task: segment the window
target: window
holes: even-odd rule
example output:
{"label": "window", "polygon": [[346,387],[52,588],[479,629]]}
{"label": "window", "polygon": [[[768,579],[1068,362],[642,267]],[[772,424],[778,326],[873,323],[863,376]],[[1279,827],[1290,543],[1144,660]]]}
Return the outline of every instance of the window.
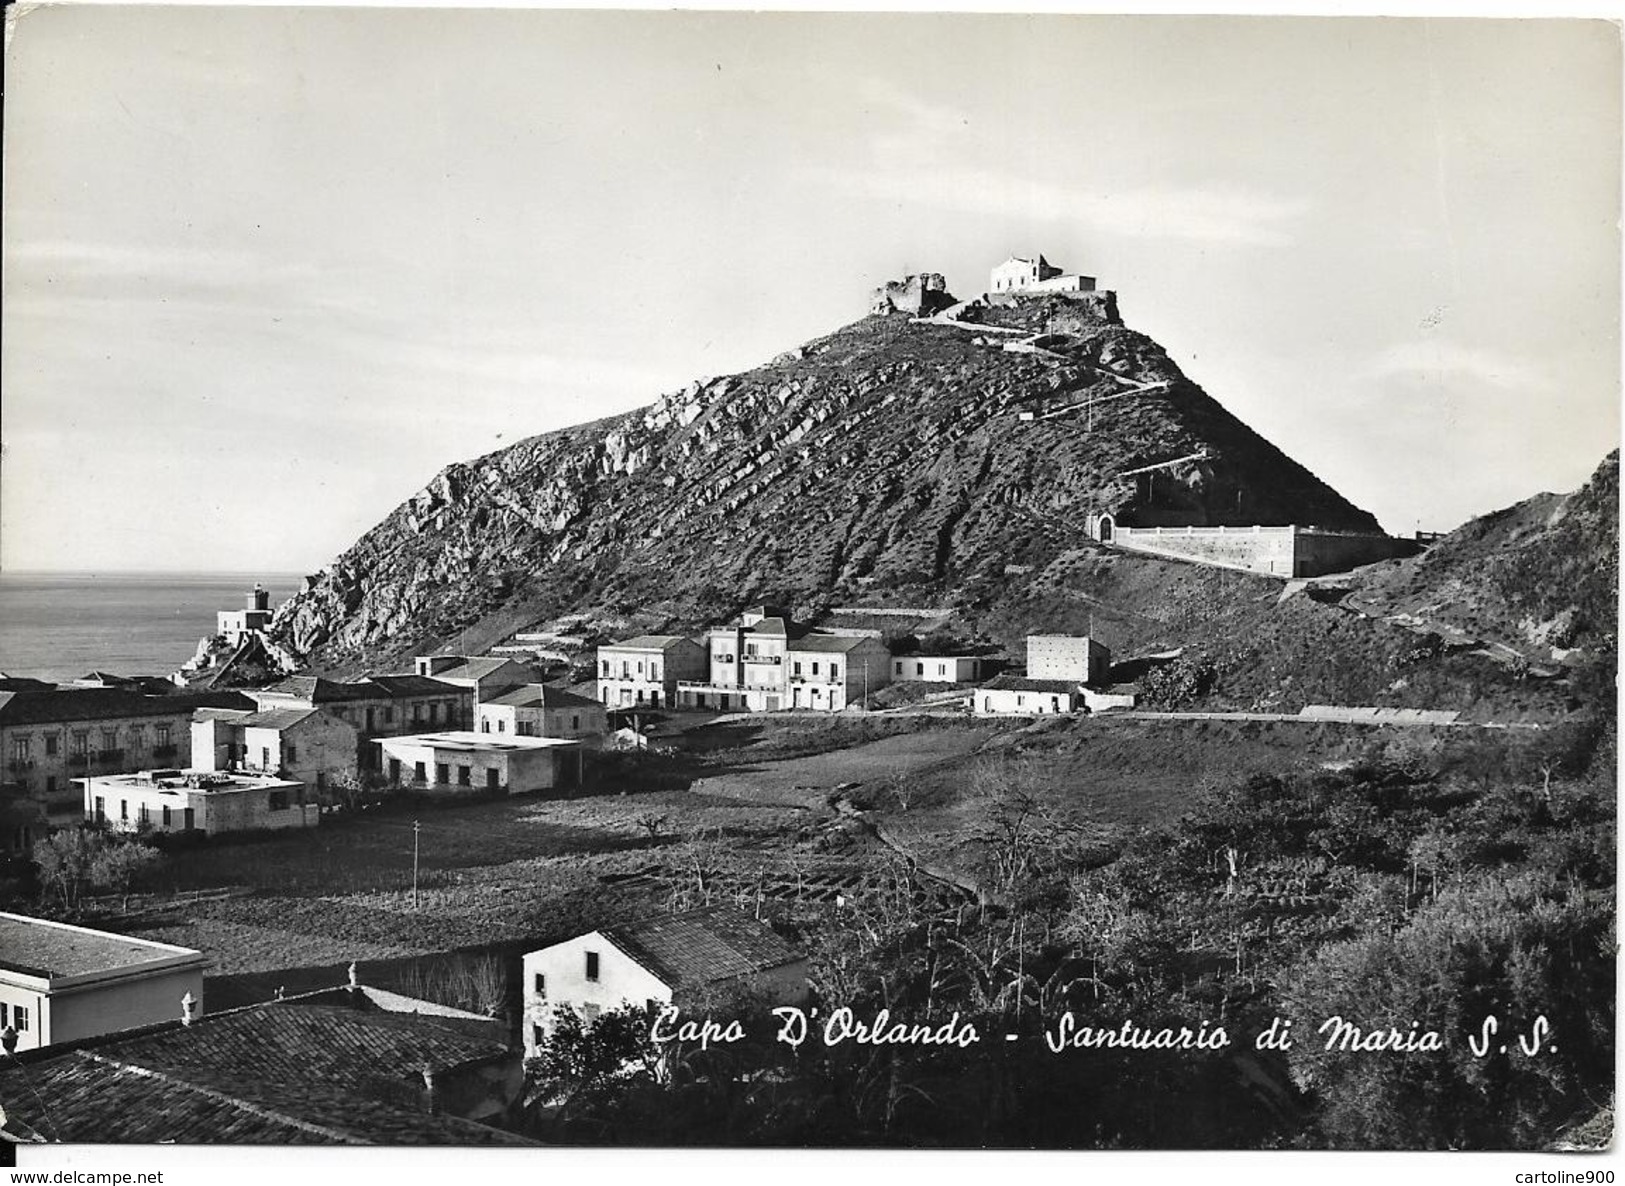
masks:
{"label": "window", "polygon": [[105,805],[105,796],[96,796],[94,801],[95,805],[95,818],[97,822],[105,822],[106,818]]}
{"label": "window", "polygon": [[503,734],[506,730],[506,721],[500,718],[497,723],[498,727],[497,731]]}
{"label": "window", "polygon": [[292,744],[288,744],[285,748],[285,759],[287,763],[294,763],[297,759],[297,751],[296,746]]}
{"label": "window", "polygon": [[532,1046],[541,1046],[545,1044],[546,1038],[545,1028],[541,1024],[532,1024]]}
{"label": "window", "polygon": [[5,1002],[0,1002],[0,1028],[4,1028],[7,1023],[8,1007]]}
{"label": "window", "polygon": [[414,703],[413,708],[413,719],[414,723],[421,722],[423,717],[423,705],[420,703]]}
{"label": "window", "polygon": [[74,732],[72,736],[72,755],[84,757],[88,751],[88,731],[79,730]]}
{"label": "window", "polygon": [[571,731],[577,731],[580,729],[580,719],[579,715],[572,715],[571,720]]}
{"label": "window", "polygon": [[467,787],[471,785],[471,767],[467,765],[458,765],[458,785]]}
{"label": "window", "polygon": [[802,675],[802,665],[801,661],[793,661],[792,668],[793,669],[792,674],[798,677]]}
{"label": "window", "polygon": [[947,676],[947,668],[946,664],[938,664],[938,676]]}
{"label": "window", "polygon": [[286,789],[270,791],[268,798],[268,808],[272,811],[280,811],[287,810],[290,805],[289,793]]}
{"label": "window", "polygon": [[166,724],[161,724],[156,727],[156,743],[158,747],[167,747],[172,744],[171,731],[171,726]]}
{"label": "window", "polygon": [[144,803],[139,806],[139,817],[138,821],[139,825],[144,828],[150,826],[150,810],[148,805]]}
{"label": "window", "polygon": [[818,661],[813,661],[811,664],[811,674],[815,676],[819,675],[820,666]]}
{"label": "window", "polygon": [[121,821],[127,821],[129,817],[128,814],[128,804],[127,800],[120,800],[120,817]]}
{"label": "window", "polygon": [[916,665],[916,675],[924,675],[924,664],[917,662]]}
{"label": "window", "polygon": [[49,775],[46,779],[46,790],[48,794],[54,794],[58,788],[58,779],[56,775]]}
{"label": "window", "polygon": [[588,981],[595,982],[599,981],[600,965],[598,952],[588,951],[585,955],[585,976]]}
{"label": "window", "polygon": [[392,705],[383,709],[383,719],[386,724],[393,724],[394,718],[394,711]]}
{"label": "window", "polygon": [[436,772],[436,784],[444,785],[449,782],[449,768],[448,764],[442,763],[437,763],[435,768]]}
{"label": "window", "polygon": [[636,666],[637,673],[640,677],[644,674],[645,666],[644,661],[639,659]]}
{"label": "window", "polygon": [[895,665],[895,673],[898,677],[903,675],[903,663],[898,661]]}
{"label": "window", "polygon": [[660,671],[658,662],[650,662],[649,677],[652,681],[658,681],[660,678]]}
{"label": "window", "polygon": [[271,769],[271,750],[267,747],[261,747],[261,760],[260,765],[262,770],[267,770]]}
{"label": "window", "polygon": [[129,747],[132,752],[141,752],[145,747],[145,730],[140,726],[133,726],[129,732]]}
{"label": "window", "polygon": [[170,827],[172,822],[171,813],[171,808],[167,805],[162,807],[161,812],[161,820],[162,824],[166,829]]}
{"label": "window", "polygon": [[13,1008],[14,1019],[12,1024],[19,1033],[29,1030],[29,1010],[24,1006],[16,1004]]}
{"label": "window", "polygon": [[439,710],[440,705],[436,702],[429,705],[429,720],[432,725],[438,718]]}
{"label": "window", "polygon": [[491,732],[489,718],[481,718],[481,731],[487,733]]}
{"label": "window", "polygon": [[533,995],[542,998],[546,998],[546,979],[544,973],[535,973],[533,977]]}
{"label": "window", "polygon": [[117,729],[104,729],[100,730],[101,744],[102,751],[110,751],[118,749],[117,734]]}
{"label": "window", "polygon": [[13,739],[12,752],[12,759],[16,762],[25,762],[29,759],[30,741],[28,737],[18,737]]}
{"label": "window", "polygon": [[607,678],[610,674],[610,662],[607,660],[603,660],[601,664],[601,675]]}
{"label": "window", "polygon": [[48,756],[54,756],[58,754],[59,750],[59,736],[55,733],[50,733],[45,735],[45,754]]}
{"label": "window", "polygon": [[830,665],[830,677],[832,680],[839,677],[839,664],[832,662]]}

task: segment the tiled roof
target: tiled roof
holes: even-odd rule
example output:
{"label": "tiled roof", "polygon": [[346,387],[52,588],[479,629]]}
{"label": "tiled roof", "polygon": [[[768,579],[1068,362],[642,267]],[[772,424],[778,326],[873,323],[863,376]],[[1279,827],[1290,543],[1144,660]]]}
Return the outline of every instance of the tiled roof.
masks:
{"label": "tiled roof", "polygon": [[201,707],[254,708],[253,702],[239,692],[178,693],[173,695],[151,696],[113,688],[62,688],[45,691],[0,692],[0,725],[67,723],[81,721],[187,715]]}
{"label": "tiled roof", "polygon": [[879,640],[869,636],[823,635],[810,634],[790,643],[787,648],[788,652],[843,653],[869,643],[880,645]]}
{"label": "tiled roof", "polygon": [[436,678],[406,673],[369,676],[368,682],[382,689],[385,694],[393,698],[429,695],[464,695],[468,690]]}
{"label": "tiled roof", "polygon": [[445,681],[456,679],[481,679],[511,663],[511,660],[499,658],[463,658],[459,664],[435,672],[435,678]]}
{"label": "tiled roof", "polygon": [[194,711],[192,719],[194,723],[210,721],[223,721],[233,723],[239,723],[248,717],[254,715],[254,709],[227,709],[205,708]]}
{"label": "tiled roof", "polygon": [[1044,679],[1036,679],[1013,675],[999,675],[981,687],[985,690],[1077,694],[1082,680]]}
{"label": "tiled roof", "polygon": [[528,684],[488,699],[482,703],[524,708],[602,707],[600,702],[553,686],[538,684]]}
{"label": "tiled roof", "polygon": [[671,987],[690,986],[755,974],[805,958],[762,922],[732,907],[709,907],[671,915],[659,916],[634,926],[605,930],[604,935]]}
{"label": "tiled roof", "polygon": [[422,1017],[366,1010],[345,1005],[286,1001],[206,1016],[188,1027],[175,1024],[75,1043],[59,1052],[46,1047],[0,1066],[0,1095],[16,1118],[48,1139],[101,1142],[439,1144],[528,1144],[522,1138],[448,1115],[427,1113],[422,1102],[423,1072],[440,1073],[509,1057],[508,1047],[488,1036],[471,1035]]}
{"label": "tiled roof", "polygon": [[272,708],[256,711],[243,718],[240,723],[243,727],[264,728],[279,730],[290,728],[317,714],[320,710],[313,708]]}
{"label": "tiled roof", "polygon": [[641,635],[625,640],[604,644],[598,649],[657,650],[663,650],[677,643],[692,641],[682,636],[662,635]]}
{"label": "tiled roof", "polygon": [[294,676],[283,680],[263,691],[268,694],[295,697],[314,704],[378,698],[379,690],[370,681],[340,682],[320,677],[304,676]]}
{"label": "tiled roof", "polygon": [[117,934],[0,913],[0,968],[57,978],[115,970],[188,955],[200,955],[194,951]]}

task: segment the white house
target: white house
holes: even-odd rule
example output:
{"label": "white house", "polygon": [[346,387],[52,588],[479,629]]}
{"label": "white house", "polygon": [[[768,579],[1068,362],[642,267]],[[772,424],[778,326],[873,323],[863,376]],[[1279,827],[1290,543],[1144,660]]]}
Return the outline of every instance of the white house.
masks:
{"label": "white house", "polygon": [[1049,264],[1042,254],[1034,258],[1012,256],[990,270],[990,293],[1092,292],[1096,286],[1094,277],[1063,273],[1062,269]]}
{"label": "white house", "polygon": [[256,583],[253,590],[246,595],[245,608],[241,610],[218,611],[217,616],[217,631],[230,646],[239,646],[250,636],[267,628],[272,616],[269,604],[269,592]]}
{"label": "white house", "polygon": [[173,1020],[181,1016],[183,1000],[190,994],[194,1016],[202,1015],[204,956],[196,950],[17,914],[0,913],[0,1029],[14,1033],[17,1051]]}
{"label": "white house", "polygon": [[842,710],[891,681],[891,654],[874,634],[836,634],[800,626],[777,607],[762,604],[745,611],[736,623],[707,632],[708,678],[679,682],[679,707],[733,711],[777,711],[785,709]]}
{"label": "white house", "polygon": [[134,774],[95,776],[74,781],[83,789],[83,819],[124,831],[152,830],[162,832],[200,831],[210,835],[249,830],[316,827],[320,818],[320,806],[299,781],[271,776],[203,771],[155,770]]}
{"label": "white house", "polygon": [[891,678],[892,682],[976,683],[983,678],[984,657],[969,655],[917,655],[893,656]]}
{"label": "white house", "polygon": [[532,683],[483,701],[477,708],[478,731],[484,734],[576,739],[591,747],[601,745],[607,730],[607,714],[604,704],[556,687]]}
{"label": "white house", "polygon": [[684,997],[708,986],[735,984],[771,992],[777,1003],[793,1004],[807,996],[808,959],[761,922],[732,907],[714,906],[652,918],[631,926],[597,930],[527,954],[522,958],[525,1055],[532,1058],[552,1031],[558,1007],[575,1009],[590,1025],[602,1012],[630,1004],[683,1004]]}
{"label": "white house", "polygon": [[456,731],[378,739],[388,779],[392,786],[436,792],[511,794],[579,786],[582,775],[582,746],[577,740],[518,735],[498,735],[469,731]]}
{"label": "white house", "polygon": [[1012,675],[1001,675],[972,693],[972,710],[975,715],[983,716],[1004,715],[1062,715],[1076,712],[1082,704],[1080,681],[1059,679],[1036,679]]}
{"label": "white house", "polygon": [[706,673],[706,650],[690,638],[667,635],[645,635],[599,647],[597,651],[599,700],[609,708],[645,707],[658,708],[677,705],[679,680],[702,680]]}

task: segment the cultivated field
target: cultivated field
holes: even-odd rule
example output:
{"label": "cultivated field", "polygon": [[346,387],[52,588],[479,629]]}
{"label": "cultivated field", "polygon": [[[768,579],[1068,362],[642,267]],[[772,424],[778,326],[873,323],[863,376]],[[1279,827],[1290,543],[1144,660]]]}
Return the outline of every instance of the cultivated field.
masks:
{"label": "cultivated field", "polygon": [[[179,891],[237,890],[130,920],[147,936],[203,949],[212,958],[211,1008],[340,981],[352,959],[371,983],[387,983],[406,963],[454,950],[515,953],[646,911],[731,895],[743,901],[801,895],[813,904],[856,892],[899,860],[869,829],[833,808],[834,799],[850,798],[919,859],[974,873],[993,786],[1013,772],[1049,813],[1111,842],[1127,829],[1177,817],[1206,786],[1259,772],[1353,759],[1395,745],[1427,745],[1426,738],[1350,727],[1074,720],[988,722],[848,719],[712,725],[713,736],[694,739],[702,753],[670,759],[678,789],[629,793],[611,785],[559,800],[533,797],[328,817],[318,830],[176,852],[170,860],[169,888]],[[413,809],[419,826],[416,904],[413,892]]]}

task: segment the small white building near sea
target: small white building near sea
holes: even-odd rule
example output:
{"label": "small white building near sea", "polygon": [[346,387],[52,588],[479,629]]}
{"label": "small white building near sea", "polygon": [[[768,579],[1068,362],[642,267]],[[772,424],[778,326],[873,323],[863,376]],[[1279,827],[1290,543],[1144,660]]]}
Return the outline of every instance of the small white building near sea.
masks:
{"label": "small white building near sea", "polygon": [[377,739],[389,783],[394,787],[433,793],[502,795],[579,787],[582,777],[582,744],[579,740],[507,734],[499,735],[466,730]]}

